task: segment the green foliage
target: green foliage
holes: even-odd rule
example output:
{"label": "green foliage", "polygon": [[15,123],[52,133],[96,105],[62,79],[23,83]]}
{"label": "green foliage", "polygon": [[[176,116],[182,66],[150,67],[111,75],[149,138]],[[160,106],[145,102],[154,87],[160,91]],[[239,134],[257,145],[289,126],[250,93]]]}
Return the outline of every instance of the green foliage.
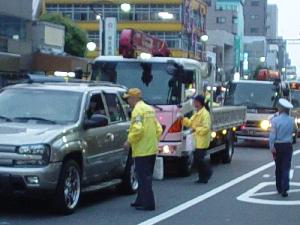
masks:
{"label": "green foliage", "polygon": [[80,57],[84,57],[86,50],[86,45],[88,41],[87,34],[87,33],[76,25],[73,21],[68,18],[64,17],[60,14],[54,13],[46,13],[48,14],[43,14],[40,18],[41,21],[44,21],[62,25],[65,26],[65,44],[64,51],[72,55]]}

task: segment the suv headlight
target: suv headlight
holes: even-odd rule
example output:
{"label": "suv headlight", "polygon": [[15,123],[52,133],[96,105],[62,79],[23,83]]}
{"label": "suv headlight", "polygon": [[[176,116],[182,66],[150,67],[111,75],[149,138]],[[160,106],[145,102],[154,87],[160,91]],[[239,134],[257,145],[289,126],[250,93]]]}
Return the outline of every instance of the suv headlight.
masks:
{"label": "suv headlight", "polygon": [[262,122],[261,120],[260,127],[264,130],[268,130],[271,126],[270,122],[267,120],[263,120]]}
{"label": "suv headlight", "polygon": [[16,161],[16,165],[40,165],[40,166],[48,164],[50,159],[50,148],[48,145],[42,144],[35,144],[31,145],[23,145],[17,148],[17,153],[26,156],[28,156],[29,157],[23,160],[18,160]]}

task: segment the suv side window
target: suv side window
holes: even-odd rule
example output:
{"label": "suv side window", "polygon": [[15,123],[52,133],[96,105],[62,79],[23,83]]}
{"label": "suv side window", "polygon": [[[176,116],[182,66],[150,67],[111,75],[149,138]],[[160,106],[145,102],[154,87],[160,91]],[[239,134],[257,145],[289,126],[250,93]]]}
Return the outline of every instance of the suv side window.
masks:
{"label": "suv side window", "polygon": [[92,115],[96,114],[97,115],[102,115],[106,116],[105,108],[103,102],[101,94],[100,93],[98,94],[93,94],[90,99],[89,106],[87,112],[87,118],[90,119]]}
{"label": "suv side window", "polygon": [[122,105],[117,95],[116,94],[108,93],[104,93],[105,99],[107,104],[109,115],[111,122],[115,122],[126,121],[126,117],[122,107]]}

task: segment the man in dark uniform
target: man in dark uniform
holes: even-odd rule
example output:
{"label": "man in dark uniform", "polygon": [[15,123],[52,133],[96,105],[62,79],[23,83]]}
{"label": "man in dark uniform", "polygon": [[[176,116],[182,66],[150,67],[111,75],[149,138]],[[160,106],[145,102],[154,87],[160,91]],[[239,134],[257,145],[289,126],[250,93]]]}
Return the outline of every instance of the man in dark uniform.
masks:
{"label": "man in dark uniform", "polygon": [[278,108],[279,115],[273,118],[271,121],[270,144],[270,148],[272,152],[273,156],[275,160],[276,168],[275,175],[276,173],[276,186],[277,190],[283,197],[287,197],[288,195],[287,191],[289,190],[289,173],[291,166],[292,153],[293,151],[292,144],[294,125],[293,119],[289,115],[289,110],[293,108],[293,106],[290,102],[285,99],[280,98]]}

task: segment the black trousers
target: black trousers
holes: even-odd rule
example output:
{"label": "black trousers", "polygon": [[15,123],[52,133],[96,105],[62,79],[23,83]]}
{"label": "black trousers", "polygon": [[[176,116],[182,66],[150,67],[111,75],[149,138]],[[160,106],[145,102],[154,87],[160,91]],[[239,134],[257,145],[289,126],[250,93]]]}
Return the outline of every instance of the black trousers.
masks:
{"label": "black trousers", "polygon": [[277,190],[279,193],[288,191],[289,189],[289,174],[291,166],[292,154],[293,150],[292,145],[291,143],[275,143],[276,155],[275,160],[276,168],[275,172],[276,178],[276,186]]}
{"label": "black trousers", "polygon": [[155,207],[155,203],[154,194],[152,188],[152,180],[154,168],[156,157],[156,155],[150,155],[152,156],[138,157],[134,158],[135,164],[135,168],[138,181],[138,190],[137,197],[135,203],[145,207]]}
{"label": "black trousers", "polygon": [[209,163],[205,160],[206,150],[204,149],[196,149],[194,153],[194,155],[195,163],[198,169],[198,172],[199,180],[206,181],[208,181],[212,174],[212,169]]}

